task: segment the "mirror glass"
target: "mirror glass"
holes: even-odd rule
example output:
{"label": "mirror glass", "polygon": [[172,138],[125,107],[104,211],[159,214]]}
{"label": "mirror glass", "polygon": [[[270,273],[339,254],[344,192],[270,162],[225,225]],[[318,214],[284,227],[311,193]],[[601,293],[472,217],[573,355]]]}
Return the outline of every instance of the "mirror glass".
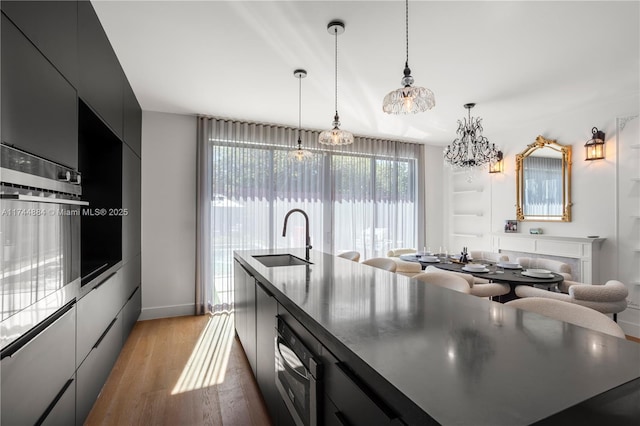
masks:
{"label": "mirror glass", "polygon": [[571,147],[558,144],[555,140],[550,140],[538,135],[534,143],[528,145],[526,149],[516,156],[517,220],[522,221],[560,221],[569,222],[571,218],[571,200],[570,196],[571,176]]}

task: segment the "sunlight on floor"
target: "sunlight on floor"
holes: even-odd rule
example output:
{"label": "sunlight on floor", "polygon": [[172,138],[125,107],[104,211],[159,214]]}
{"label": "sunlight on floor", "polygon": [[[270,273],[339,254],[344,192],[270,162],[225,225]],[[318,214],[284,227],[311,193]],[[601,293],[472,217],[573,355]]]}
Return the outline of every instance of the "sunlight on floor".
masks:
{"label": "sunlight on floor", "polygon": [[233,339],[233,318],[231,313],[218,313],[211,316],[197,342],[176,384],[171,393],[173,395],[223,383]]}

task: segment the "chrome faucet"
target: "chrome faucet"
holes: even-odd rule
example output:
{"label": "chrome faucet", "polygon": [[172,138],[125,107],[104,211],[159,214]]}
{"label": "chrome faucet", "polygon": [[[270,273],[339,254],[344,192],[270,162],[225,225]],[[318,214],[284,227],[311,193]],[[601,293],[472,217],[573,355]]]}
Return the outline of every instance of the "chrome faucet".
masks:
{"label": "chrome faucet", "polygon": [[306,260],[309,261],[310,259],[310,249],[312,248],[311,243],[310,236],[309,219],[307,214],[303,210],[299,209],[291,209],[285,216],[284,220],[284,224],[282,236],[285,237],[286,235],[287,225],[288,219],[291,214],[295,212],[299,212],[304,216],[306,224]]}

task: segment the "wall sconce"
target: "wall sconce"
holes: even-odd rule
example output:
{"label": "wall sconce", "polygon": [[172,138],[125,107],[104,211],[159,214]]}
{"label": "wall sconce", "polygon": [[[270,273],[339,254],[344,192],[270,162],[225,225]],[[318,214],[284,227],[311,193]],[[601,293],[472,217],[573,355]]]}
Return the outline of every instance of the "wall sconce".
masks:
{"label": "wall sconce", "polygon": [[605,142],[605,133],[599,130],[595,127],[593,127],[592,132],[593,135],[591,140],[590,140],[584,145],[586,150],[586,154],[585,161],[597,160],[605,158],[604,148]]}
{"label": "wall sconce", "polygon": [[503,155],[502,151],[498,151],[497,160],[496,162],[492,163],[489,164],[489,173],[502,173],[504,170],[504,166]]}

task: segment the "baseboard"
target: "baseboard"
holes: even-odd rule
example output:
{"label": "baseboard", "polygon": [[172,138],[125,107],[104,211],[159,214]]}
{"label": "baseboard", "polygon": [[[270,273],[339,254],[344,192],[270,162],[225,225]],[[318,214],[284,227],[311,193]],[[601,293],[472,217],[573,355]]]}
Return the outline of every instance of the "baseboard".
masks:
{"label": "baseboard", "polygon": [[183,316],[188,316],[195,315],[195,304],[191,303],[191,304],[178,305],[159,307],[143,308],[140,315],[139,320],[147,320]]}

